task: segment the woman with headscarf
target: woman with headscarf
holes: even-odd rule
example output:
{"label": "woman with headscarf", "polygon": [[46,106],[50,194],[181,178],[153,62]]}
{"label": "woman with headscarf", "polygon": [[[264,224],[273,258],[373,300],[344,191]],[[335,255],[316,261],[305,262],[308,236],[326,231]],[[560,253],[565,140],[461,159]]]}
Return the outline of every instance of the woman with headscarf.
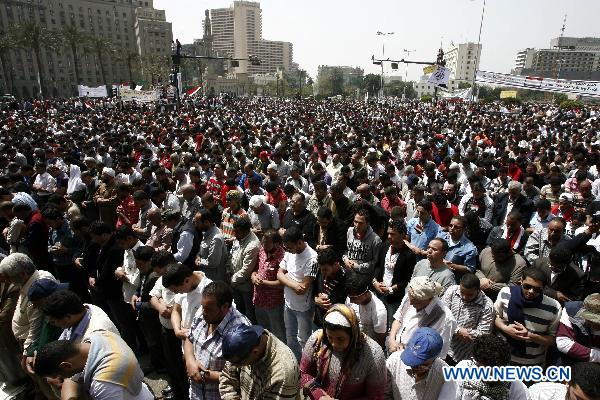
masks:
{"label": "woman with headscarf", "polygon": [[353,310],[345,305],[337,304],[330,308],[325,315],[323,328],[313,333],[305,345],[300,364],[301,375],[300,384],[307,398],[315,400],[351,400],[367,399],[374,400],[383,399],[386,380],[385,356],[380,346],[373,340],[360,331],[358,319]]}

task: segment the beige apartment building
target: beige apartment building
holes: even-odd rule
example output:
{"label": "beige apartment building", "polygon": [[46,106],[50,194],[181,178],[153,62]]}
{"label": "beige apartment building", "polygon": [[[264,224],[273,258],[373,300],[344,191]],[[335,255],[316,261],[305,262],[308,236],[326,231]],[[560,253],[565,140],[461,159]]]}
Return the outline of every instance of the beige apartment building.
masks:
{"label": "beige apartment building", "polygon": [[70,96],[76,93],[77,83],[89,86],[110,85],[141,79],[141,68],[144,64],[143,60],[158,56],[167,57],[171,54],[172,29],[171,23],[166,21],[165,11],[154,9],[153,0],[8,0],[0,2],[0,34],[5,34],[21,24],[33,21],[49,31],[60,32],[65,26],[73,25],[86,36],[103,39],[110,42],[110,47],[115,51],[96,51],[90,44],[78,46],[78,60],[80,83],[76,78],[73,54],[68,43],[60,43],[56,49],[42,48],[40,56],[42,65],[37,65],[32,49],[10,48],[1,55],[2,65],[0,69],[0,89],[2,93],[10,93],[18,97],[38,96],[40,92],[39,68],[43,75],[45,83],[45,92],[48,97]]}
{"label": "beige apartment building", "polygon": [[266,40],[262,38],[262,12],[260,8],[260,3],[247,1],[234,1],[232,7],[215,9],[210,10],[210,18],[212,25],[212,47],[214,51],[236,58],[244,59],[251,55],[257,56],[261,61],[261,65],[252,65],[247,61],[241,60],[238,67],[234,68],[234,73],[254,74],[275,73],[278,69],[289,70],[290,66],[293,61],[293,46],[290,42]]}

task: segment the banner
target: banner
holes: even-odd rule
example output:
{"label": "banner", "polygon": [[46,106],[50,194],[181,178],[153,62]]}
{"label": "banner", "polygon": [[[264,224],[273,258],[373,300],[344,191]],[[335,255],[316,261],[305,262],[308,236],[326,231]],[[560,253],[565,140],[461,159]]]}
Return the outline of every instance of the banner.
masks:
{"label": "banner", "polygon": [[504,90],[500,92],[500,97],[501,99],[508,98],[517,98],[517,91],[515,90]]}
{"label": "banner", "polygon": [[464,89],[456,90],[452,92],[441,92],[440,94],[440,98],[449,99],[459,99],[464,101],[468,101],[471,100],[472,93],[471,88],[468,88]]}
{"label": "banner", "polygon": [[600,82],[596,81],[583,81],[556,79],[527,76],[519,76],[483,71],[477,71],[476,78],[476,82],[481,83],[485,83],[503,86],[522,88],[527,89],[544,91],[600,98]]}
{"label": "banner", "polygon": [[96,98],[107,97],[108,95],[106,87],[107,86],[90,87],[83,85],[78,85],[78,91],[79,97],[85,97]]}
{"label": "banner", "polygon": [[427,82],[432,84],[436,86],[447,86],[449,79],[451,71],[450,69],[442,66],[438,65],[436,70],[429,77]]}
{"label": "banner", "polygon": [[125,102],[134,101],[145,103],[153,102],[159,99],[158,98],[156,91],[138,91],[127,88],[121,88],[120,90],[121,100]]}
{"label": "banner", "polygon": [[437,70],[437,65],[430,65],[423,68],[423,73],[424,75],[428,75],[432,73]]}

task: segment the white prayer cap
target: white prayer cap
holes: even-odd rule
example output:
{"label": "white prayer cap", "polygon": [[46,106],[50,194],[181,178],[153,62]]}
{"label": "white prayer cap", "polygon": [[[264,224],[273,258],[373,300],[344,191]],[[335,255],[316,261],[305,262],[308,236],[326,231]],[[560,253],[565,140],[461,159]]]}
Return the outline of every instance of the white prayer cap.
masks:
{"label": "white prayer cap", "polygon": [[114,178],[116,175],[114,169],[106,167],[104,167],[102,171],[103,176],[105,174]]}
{"label": "white prayer cap", "polygon": [[346,327],[351,329],[351,325],[349,320],[340,312],[336,310],[336,311],[329,312],[325,318],[325,321],[333,325]]}
{"label": "white prayer cap", "polygon": [[441,286],[439,283],[432,281],[429,277],[425,276],[419,276],[411,279],[408,286],[410,295],[417,300],[427,300],[439,295],[441,292]]}
{"label": "white prayer cap", "polygon": [[250,200],[249,203],[250,207],[259,207],[264,203],[264,199],[262,195],[253,195]]}

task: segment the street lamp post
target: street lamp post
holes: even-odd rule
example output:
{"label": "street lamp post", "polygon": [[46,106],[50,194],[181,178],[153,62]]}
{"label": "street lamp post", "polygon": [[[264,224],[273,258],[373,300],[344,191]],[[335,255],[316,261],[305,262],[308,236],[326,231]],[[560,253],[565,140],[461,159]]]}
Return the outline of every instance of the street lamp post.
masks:
{"label": "street lamp post", "polygon": [[[408,64],[405,64],[405,83],[404,83],[402,99],[404,101],[406,98],[406,86],[408,82]],[[409,56],[407,56],[410,60],[410,54],[416,51],[415,49],[403,49],[403,52],[407,54]]]}
{"label": "street lamp post", "polygon": [[473,69],[472,90],[472,98],[474,102],[475,100],[475,85],[477,68],[479,56],[481,39],[482,28],[484,19],[486,3],[486,0],[483,0],[482,13],[481,12],[480,26],[479,30],[477,48],[475,54],[475,61]]}
{"label": "street lamp post", "polygon": [[[385,59],[385,36],[390,35],[394,35],[394,32],[388,32],[386,33],[379,31],[375,34],[378,36],[382,36],[382,59]],[[383,98],[384,94],[384,65],[385,64],[381,63],[381,82],[380,97]]]}

